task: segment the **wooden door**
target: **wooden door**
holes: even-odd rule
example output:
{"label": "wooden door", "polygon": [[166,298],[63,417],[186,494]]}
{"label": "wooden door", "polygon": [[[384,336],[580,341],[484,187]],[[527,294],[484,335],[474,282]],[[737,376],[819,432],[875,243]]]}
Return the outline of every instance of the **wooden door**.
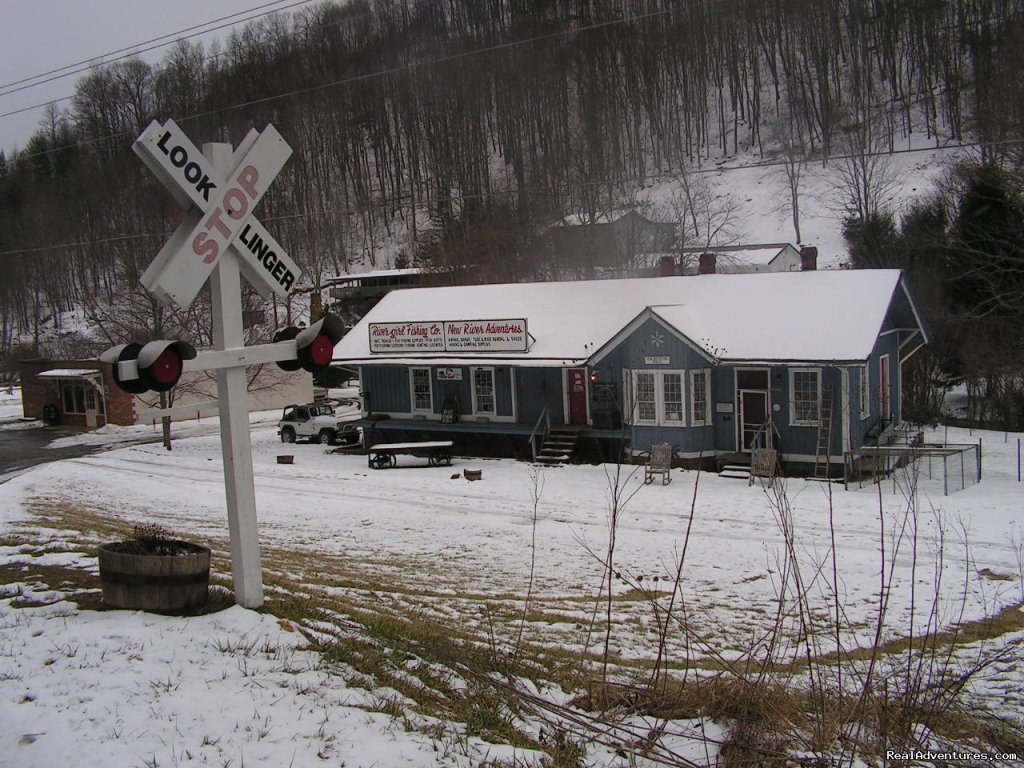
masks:
{"label": "wooden door", "polygon": [[[740,414],[741,450],[747,452],[751,450],[751,441],[757,431],[768,417],[768,392],[760,390],[740,390],[739,395]],[[763,443],[761,447],[767,447]]]}
{"label": "wooden door", "polygon": [[570,368],[567,373],[567,379],[569,410],[569,423],[575,425],[587,425],[587,373],[585,368]]}

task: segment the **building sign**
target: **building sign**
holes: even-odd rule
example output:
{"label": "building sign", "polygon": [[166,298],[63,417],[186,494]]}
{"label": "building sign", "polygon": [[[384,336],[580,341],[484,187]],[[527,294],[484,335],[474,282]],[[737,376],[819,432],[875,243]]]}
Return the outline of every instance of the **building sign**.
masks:
{"label": "building sign", "polygon": [[644,365],[668,365],[671,361],[669,356],[644,356]]}
{"label": "building sign", "polygon": [[529,344],[526,319],[456,320],[397,323],[370,323],[369,328],[370,353],[416,352],[527,352]]}
{"label": "building sign", "polygon": [[462,381],[463,377],[461,368],[437,368],[437,381]]}
{"label": "building sign", "polygon": [[439,322],[408,322],[406,323],[370,323],[369,330],[370,352],[445,352],[443,324]]}

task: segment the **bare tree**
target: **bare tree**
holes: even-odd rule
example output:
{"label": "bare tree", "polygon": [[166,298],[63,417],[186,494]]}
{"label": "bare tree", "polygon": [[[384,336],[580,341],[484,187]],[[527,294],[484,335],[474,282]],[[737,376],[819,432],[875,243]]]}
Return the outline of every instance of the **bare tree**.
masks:
{"label": "bare tree", "polygon": [[869,125],[861,125],[843,134],[839,142],[840,156],[832,161],[830,184],[834,211],[845,217],[854,217],[864,220],[887,211],[897,190],[899,178],[891,162],[890,150],[884,137],[871,131]]}

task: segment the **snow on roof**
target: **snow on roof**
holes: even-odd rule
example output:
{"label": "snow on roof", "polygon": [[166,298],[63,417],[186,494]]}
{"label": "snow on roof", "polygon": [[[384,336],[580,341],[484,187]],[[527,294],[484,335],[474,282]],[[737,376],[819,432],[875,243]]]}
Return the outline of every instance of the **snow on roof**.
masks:
{"label": "snow on roof", "polygon": [[334,360],[392,362],[443,358],[450,362],[481,358],[468,354],[370,354],[368,324],[382,323],[526,318],[529,335],[535,340],[527,353],[501,355],[503,359],[525,365],[586,360],[647,309],[720,360],[864,360],[870,354],[901,276],[899,270],[856,270],[712,275],[567,282],[504,284],[409,289],[389,294],[336,345]]}
{"label": "snow on roof", "polygon": [[769,264],[777,258],[786,249],[786,247],[775,249],[764,248],[754,249],[740,249],[717,253],[719,261],[725,264],[729,264],[765,266]]}
{"label": "snow on roof", "polygon": [[87,376],[91,376],[100,374],[100,370],[96,369],[52,369],[41,372],[37,374],[37,378],[79,378]]}

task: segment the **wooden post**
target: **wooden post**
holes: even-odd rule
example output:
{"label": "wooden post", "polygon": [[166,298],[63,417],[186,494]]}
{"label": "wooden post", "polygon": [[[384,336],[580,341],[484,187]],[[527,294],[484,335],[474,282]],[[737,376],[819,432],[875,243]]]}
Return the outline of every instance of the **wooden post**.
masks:
{"label": "wooden post", "polygon": [[[235,597],[238,604],[248,608],[259,608],[264,601],[258,534],[248,408],[248,396],[245,366],[216,369],[222,451]],[[219,258],[210,280],[215,350],[224,350],[244,346],[239,263],[235,257]],[[232,148],[230,144],[204,144],[203,154],[225,179],[232,171]]]}

